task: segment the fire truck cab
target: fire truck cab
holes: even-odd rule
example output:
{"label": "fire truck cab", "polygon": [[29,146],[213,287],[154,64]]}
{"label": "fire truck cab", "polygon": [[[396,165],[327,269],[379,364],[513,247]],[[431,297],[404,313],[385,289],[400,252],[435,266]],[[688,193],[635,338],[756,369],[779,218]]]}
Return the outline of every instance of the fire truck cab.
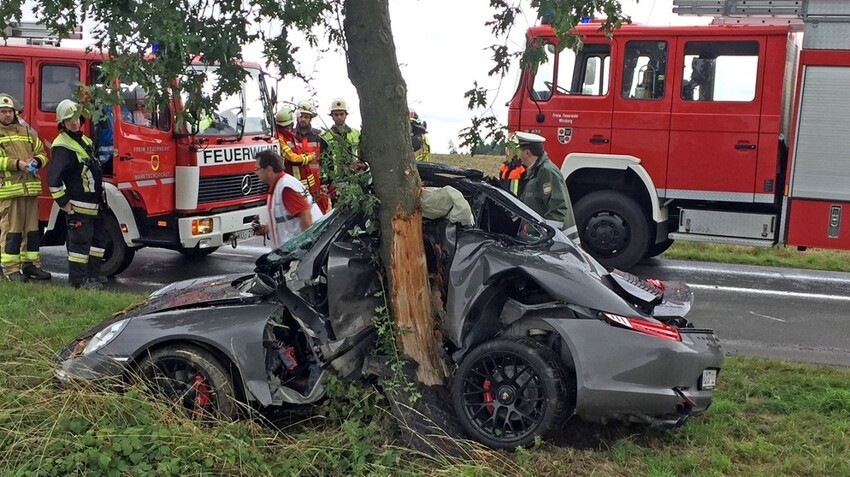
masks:
{"label": "fire truck cab", "polygon": [[[86,120],[82,130],[93,140],[103,168],[108,207],[103,217],[110,239],[102,271],[109,275],[120,273],[131,263],[136,250],[146,246],[176,250],[189,257],[204,257],[225,244],[236,244],[252,235],[251,224],[256,217],[265,213],[266,186],[254,174],[254,154],[262,149],[279,148],[272,134],[271,101],[268,96],[263,73],[258,65],[245,63],[246,75],[241,93],[224,97],[214,113],[200,122],[198,128],[190,133],[185,127],[177,127],[175,118],[185,97],[172,97],[168,106],[153,110],[146,108],[144,87],[134,83],[120,83],[122,102],[116,105],[103,105],[101,119],[95,123]],[[56,41],[33,42],[32,38],[46,35],[33,26],[22,27],[9,36],[26,36],[29,44],[0,46],[0,92],[10,94],[20,102],[23,110],[19,116],[35,130],[48,147],[58,133],[54,111],[61,100],[74,97],[81,85],[99,85],[102,55],[58,46]],[[39,220],[44,229],[42,245],[64,245],[66,233],[64,214],[52,199],[42,170],[43,193],[39,198]],[[217,82],[216,67],[191,66],[203,70],[210,88]]]}
{"label": "fire truck cab", "polygon": [[798,2],[773,1],[763,11],[735,0],[725,2],[688,0],[678,13],[726,15],[712,25],[669,27],[625,25],[608,39],[593,22],[575,28],[584,43],[579,52],[560,48],[549,25],[533,27],[526,33],[529,43],[542,46],[549,58],[534,71],[524,70],[509,109],[508,128],[545,135],[547,155],[561,168],[570,193],[583,246],[607,267],[629,268],[643,258],[661,254],[675,239],[758,246],[786,243],[799,246],[850,249],[850,230],[839,228],[850,203],[850,138],[844,130],[850,121],[850,47],[850,3],[810,0],[805,8]]}

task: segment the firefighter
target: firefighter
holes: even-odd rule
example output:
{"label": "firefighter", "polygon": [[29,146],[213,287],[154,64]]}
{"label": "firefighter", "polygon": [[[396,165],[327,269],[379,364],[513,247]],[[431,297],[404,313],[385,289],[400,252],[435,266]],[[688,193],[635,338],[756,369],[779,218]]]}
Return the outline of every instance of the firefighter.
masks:
{"label": "firefighter", "polygon": [[297,168],[292,168],[290,173],[308,189],[323,212],[327,211],[331,206],[325,188],[321,185],[320,165],[321,145],[320,131],[312,126],[311,120],[317,115],[315,109],[310,101],[302,100],[296,104],[297,123],[294,130],[295,143],[300,149],[300,154],[311,157],[310,161],[302,164]]}
{"label": "firefighter", "polygon": [[284,171],[282,158],[271,150],[265,150],[258,153],[255,157],[256,162],[255,173],[261,182],[267,184],[269,197],[267,203],[269,223],[254,226],[254,235],[269,236],[275,249],[307,228],[315,221],[320,219],[323,215],[320,209],[313,201],[311,196],[300,182]]}
{"label": "firefighter", "polygon": [[284,161],[284,170],[290,175],[301,181],[302,185],[308,190],[324,214],[328,211],[321,206],[328,204],[325,199],[324,204],[319,200],[323,194],[320,189],[320,183],[318,171],[314,171],[310,165],[317,162],[316,157],[318,152],[308,147],[309,152],[303,152],[301,145],[297,140],[293,131],[294,117],[293,111],[288,107],[282,107],[275,115],[276,127],[281,150],[281,155]]}
{"label": "firefighter", "polygon": [[526,170],[525,184],[519,194],[520,200],[543,217],[547,223],[564,231],[567,236],[575,242],[579,243],[578,231],[576,226],[571,203],[564,178],[559,170],[549,159],[544,150],[543,145],[545,138],[536,134],[519,132],[514,134],[519,152],[519,157],[522,165]]}
{"label": "firefighter", "polygon": [[501,165],[499,175],[500,183],[504,189],[508,191],[515,196],[519,197],[522,191],[526,169],[523,165],[520,156],[519,143],[516,135],[512,135],[509,139],[506,149],[506,161]]}
{"label": "firefighter", "polygon": [[36,171],[48,163],[43,145],[34,130],[21,124],[18,118],[20,109],[16,100],[7,94],[0,94],[0,168],[3,172],[0,181],[0,261],[5,279],[11,281],[25,282],[30,278],[41,280],[51,279],[51,275],[40,267],[39,245],[40,237],[38,226],[38,210],[37,197],[41,190],[41,183]]}
{"label": "firefighter", "polygon": [[431,161],[430,143],[427,136],[427,125],[425,121],[422,120],[412,107],[409,111],[409,115],[411,130],[412,147],[416,161],[427,162]]}
{"label": "firefighter", "polygon": [[52,161],[47,174],[48,186],[53,198],[65,214],[67,227],[67,246],[69,266],[69,283],[76,288],[101,289],[106,279],[101,273],[101,266],[108,238],[104,225],[102,211],[105,205],[103,188],[101,165],[95,155],[93,142],[81,132],[81,126],[84,121],[80,105],[67,98],[58,104],[56,111],[56,118],[60,132],[51,146]]}
{"label": "firefighter", "polygon": [[321,133],[322,145],[322,150],[329,163],[325,166],[329,170],[343,164],[350,164],[355,170],[360,169],[359,154],[360,131],[349,127],[346,123],[348,113],[347,104],[343,98],[336,98],[332,101],[329,113],[335,124]]}

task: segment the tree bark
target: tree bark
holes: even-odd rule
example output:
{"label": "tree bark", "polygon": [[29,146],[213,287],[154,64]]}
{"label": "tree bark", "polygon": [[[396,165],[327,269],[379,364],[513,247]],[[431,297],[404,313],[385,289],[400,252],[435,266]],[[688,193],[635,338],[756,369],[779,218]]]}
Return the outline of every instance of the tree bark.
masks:
{"label": "tree bark", "polygon": [[437,335],[430,300],[422,233],[422,219],[419,205],[420,179],[415,165],[409,131],[406,86],[399,70],[391,27],[387,0],[345,0],[344,30],[347,43],[347,60],[349,76],[358,92],[362,122],[360,157],[370,165],[375,193],[380,200],[379,216],[381,235],[381,257],[388,274],[390,292],[388,297],[393,316],[402,332],[398,338],[403,353],[418,363],[416,379],[426,385],[443,384],[447,371],[437,353]]}

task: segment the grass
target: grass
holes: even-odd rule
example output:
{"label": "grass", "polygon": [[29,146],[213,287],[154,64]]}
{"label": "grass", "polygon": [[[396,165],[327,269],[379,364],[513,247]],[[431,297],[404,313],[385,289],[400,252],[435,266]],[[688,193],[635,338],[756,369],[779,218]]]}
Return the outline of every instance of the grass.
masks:
{"label": "grass", "polygon": [[83,388],[58,393],[52,385],[50,355],[83,329],[111,313],[143,299],[141,295],[81,291],[60,287],[5,283],[0,288],[0,313],[3,329],[0,374],[0,476],[197,475],[374,475],[495,476],[499,475],[648,476],[850,476],[850,369],[743,358],[729,358],[720,375],[714,405],[702,416],[695,417],[680,429],[663,430],[621,425],[591,425],[569,420],[561,437],[515,453],[494,452],[470,445],[465,457],[427,456],[406,448],[396,439],[391,418],[385,414],[381,397],[368,389],[338,385],[333,398],[309,420],[296,423],[271,422],[267,414],[236,422],[200,422],[187,419],[166,404],[150,401],[138,387],[123,394],[106,394]]}
{"label": "grass", "polygon": [[[781,245],[770,248],[676,241],[660,258],[741,264],[850,272],[850,252],[846,251],[811,248],[803,251]],[[432,161],[463,167],[478,169],[491,176],[496,176],[504,157],[498,156],[473,156],[458,154],[435,154]]]}

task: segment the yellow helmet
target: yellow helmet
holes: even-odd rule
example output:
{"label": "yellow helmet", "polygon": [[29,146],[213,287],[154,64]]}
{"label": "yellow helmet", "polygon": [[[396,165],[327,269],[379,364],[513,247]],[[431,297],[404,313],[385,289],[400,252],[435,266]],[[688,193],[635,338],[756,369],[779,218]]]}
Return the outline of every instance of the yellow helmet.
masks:
{"label": "yellow helmet", "polygon": [[294,121],[293,113],[290,107],[284,106],[275,114],[275,121],[277,125],[284,127],[292,125]]}
{"label": "yellow helmet", "polygon": [[343,98],[335,98],[331,103],[330,109],[330,113],[333,113],[335,111],[341,111],[348,112],[347,104]]}
{"label": "yellow helmet", "polygon": [[80,117],[82,110],[79,104],[69,99],[65,99],[59,103],[56,109],[56,121],[61,122],[68,119],[72,119]]}
{"label": "yellow helmet", "polygon": [[308,114],[311,116],[316,116],[316,112],[311,102],[307,100],[301,100],[296,106],[296,111],[300,114]]}
{"label": "yellow helmet", "polygon": [[4,94],[0,94],[0,108],[9,108],[14,111],[19,112],[20,108],[16,100],[11,96],[7,94],[3,93]]}

